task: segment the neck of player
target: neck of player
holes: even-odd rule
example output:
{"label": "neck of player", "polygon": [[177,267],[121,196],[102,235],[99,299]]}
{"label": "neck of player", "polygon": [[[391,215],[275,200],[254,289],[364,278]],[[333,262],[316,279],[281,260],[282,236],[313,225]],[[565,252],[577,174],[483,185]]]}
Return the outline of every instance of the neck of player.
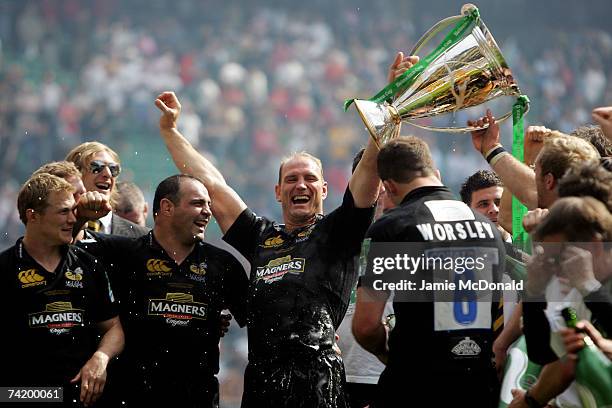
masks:
{"label": "neck of player", "polygon": [[49,272],[54,272],[61,259],[61,246],[49,244],[46,240],[38,240],[34,238],[26,231],[22,242],[26,251],[32,258]]}
{"label": "neck of player", "polygon": [[153,232],[156,240],[168,255],[179,265],[183,262],[188,255],[193,251],[195,245],[195,241],[185,242],[177,238],[173,232],[163,229],[156,225]]}

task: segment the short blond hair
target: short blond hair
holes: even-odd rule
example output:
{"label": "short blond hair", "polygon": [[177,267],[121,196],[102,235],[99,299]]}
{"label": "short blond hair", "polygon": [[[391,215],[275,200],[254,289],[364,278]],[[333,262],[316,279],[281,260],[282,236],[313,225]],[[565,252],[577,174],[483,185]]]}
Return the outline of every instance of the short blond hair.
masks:
{"label": "short blond hair", "polygon": [[599,154],[595,148],[591,144],[586,141],[574,136],[567,135],[557,131],[552,131],[550,137],[545,139],[542,149],[537,159],[543,175],[550,173],[554,178],[558,180],[570,169],[578,165],[585,163],[597,163],[600,158]]}
{"label": "short blond hair", "polygon": [[41,173],[33,176],[25,182],[20,191],[18,197],[17,204],[20,220],[27,226],[27,220],[26,213],[28,209],[32,209],[33,211],[42,213],[48,205],[48,198],[52,192],[67,192],[73,195],[74,187],[64,179],[54,175],[46,173]]}
{"label": "short blond hair", "polygon": [[119,155],[109,147],[97,141],[86,142],[79,145],[72,149],[66,156],[65,160],[74,163],[79,170],[83,171],[87,163],[92,156],[100,152],[107,152],[117,164],[120,164]]}
{"label": "short blond hair", "polygon": [[322,181],[324,179],[323,174],[323,168],[321,160],[313,155],[305,151],[301,151],[299,152],[295,152],[288,155],[284,157],[281,161],[279,168],[278,184],[281,184],[282,172],[283,166],[288,162],[294,159],[299,157],[303,157],[313,161],[319,169]]}
{"label": "short blond hair", "polygon": [[32,175],[32,177],[40,174],[45,173],[51,174],[61,178],[65,179],[69,177],[76,177],[81,178],[82,174],[81,173],[73,162],[69,161],[60,161],[56,162],[52,162],[45,164],[35,171]]}

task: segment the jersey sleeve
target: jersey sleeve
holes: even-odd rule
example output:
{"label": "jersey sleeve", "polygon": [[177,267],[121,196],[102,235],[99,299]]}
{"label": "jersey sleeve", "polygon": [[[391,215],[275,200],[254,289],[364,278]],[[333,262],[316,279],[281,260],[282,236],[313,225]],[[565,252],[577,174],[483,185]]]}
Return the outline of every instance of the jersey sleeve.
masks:
{"label": "jersey sleeve", "polygon": [[230,310],[240,327],[244,327],[246,323],[246,302],[248,295],[249,280],[244,269],[238,260],[227,252],[226,257],[225,267],[222,279],[223,283],[223,294],[225,307]]}
{"label": "jersey sleeve", "polygon": [[341,206],[335,210],[326,217],[327,227],[331,237],[330,242],[337,250],[345,252],[346,255],[351,256],[358,255],[365,235],[373,219],[375,208],[374,206],[367,208],[356,208],[351,191],[347,188],[345,192]]}
{"label": "jersey sleeve", "polygon": [[223,237],[223,240],[232,246],[242,254],[246,258],[251,261],[258,242],[257,238],[262,234],[266,227],[270,222],[263,218],[258,216],[247,207],[239,216]]}

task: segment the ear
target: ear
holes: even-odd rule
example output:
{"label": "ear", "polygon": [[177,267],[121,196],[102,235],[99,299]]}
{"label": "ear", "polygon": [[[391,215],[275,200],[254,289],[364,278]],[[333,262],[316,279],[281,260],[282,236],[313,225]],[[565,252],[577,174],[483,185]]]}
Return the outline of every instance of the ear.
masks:
{"label": "ear", "polygon": [[158,215],[168,216],[173,214],[174,209],[174,204],[169,199],[165,198],[162,198],[160,202],[160,207]]}
{"label": "ear", "polygon": [[280,184],[276,184],[275,187],[275,194],[276,200],[277,202],[281,202],[281,191]]}
{"label": "ear", "polygon": [[394,181],[392,180],[385,180],[384,182],[383,180],[383,185],[387,194],[392,201],[394,201],[393,198],[397,193],[397,187]]}
{"label": "ear", "polygon": [[39,218],[40,216],[38,212],[37,212],[33,209],[27,209],[25,213],[26,219],[28,223],[34,221],[32,222],[36,222]]}
{"label": "ear", "polygon": [[148,216],[149,207],[147,202],[144,203],[143,213],[145,218]]}
{"label": "ear", "polygon": [[552,174],[550,173],[548,173],[544,175],[544,184],[547,190],[552,191],[556,186],[556,180]]}
{"label": "ear", "polygon": [[442,181],[441,177],[441,173],[440,173],[439,169],[435,169],[435,176],[436,176],[438,180]]}
{"label": "ear", "polygon": [[328,183],[325,181],[323,181],[322,186],[322,199],[325,200],[328,194]]}

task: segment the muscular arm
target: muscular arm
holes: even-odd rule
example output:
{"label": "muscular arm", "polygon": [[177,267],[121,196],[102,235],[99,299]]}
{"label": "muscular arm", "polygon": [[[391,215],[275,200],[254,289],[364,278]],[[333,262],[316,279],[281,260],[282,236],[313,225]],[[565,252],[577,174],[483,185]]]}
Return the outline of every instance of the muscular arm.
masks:
{"label": "muscular arm", "polygon": [[181,106],[174,92],[164,92],[157,97],[155,104],[162,113],[160,120],[160,133],[176,166],[181,173],[197,176],[203,181],[210,195],[212,202],[212,212],[218,223],[224,234],[247,206],[232,188],[228,186],[224,178],[217,168],[197,151],[182,135],[177,128],[177,122],[180,112]]}
{"label": "muscular arm", "polygon": [[[378,177],[376,159],[377,161],[378,148],[370,137],[361,160],[354,172],[349,181],[349,188],[354,199],[356,208],[367,208],[372,206],[376,201],[378,194],[380,181]],[[404,56],[403,52],[398,52],[388,70],[388,82],[391,83],[419,61],[419,56]]]}
{"label": "muscular arm", "polygon": [[382,317],[388,297],[388,293],[385,293],[386,297],[379,293],[375,293],[363,287],[357,288],[357,298],[352,327],[353,334],[358,343],[365,349],[378,357],[381,361],[385,362],[387,357],[388,350],[387,341],[387,332],[382,323]]}
{"label": "muscular arm", "polygon": [[[513,157],[511,154],[507,154],[494,163],[492,168],[502,180],[504,187],[508,189],[511,193],[529,209],[537,208],[537,194],[535,178],[535,174],[533,170]],[[468,121],[468,126],[481,126],[486,123],[490,123],[487,129],[472,132],[472,141],[475,149],[484,155],[496,146],[501,146],[500,139],[499,127],[497,123],[489,110],[486,116],[476,121]]]}
{"label": "muscular arm", "polygon": [[368,143],[361,160],[356,168],[349,181],[349,188],[353,197],[356,208],[367,208],[372,206],[376,201],[380,186],[380,180],[377,171],[377,160],[378,148],[370,137]]}

